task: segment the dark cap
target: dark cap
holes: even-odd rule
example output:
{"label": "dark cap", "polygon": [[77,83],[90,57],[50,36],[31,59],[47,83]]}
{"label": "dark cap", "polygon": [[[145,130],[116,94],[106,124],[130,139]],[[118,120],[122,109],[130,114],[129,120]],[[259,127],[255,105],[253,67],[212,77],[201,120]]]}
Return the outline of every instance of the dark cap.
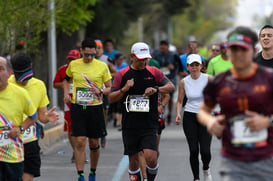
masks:
{"label": "dark cap", "polygon": [[24,53],[17,53],[11,57],[11,63],[15,77],[16,81],[18,82],[22,82],[28,80],[33,77],[32,65],[31,58],[30,56]]}
{"label": "dark cap", "polygon": [[233,46],[240,46],[247,49],[251,48],[253,43],[252,44],[252,39],[249,37],[245,35],[238,33],[235,33],[231,34],[228,38],[228,47]]}
{"label": "dark cap", "polygon": [[247,49],[251,48],[255,48],[255,46],[258,40],[258,36],[257,36],[256,32],[251,29],[247,27],[241,26],[239,26],[229,33],[227,37],[228,43],[228,47],[235,46],[243,47],[243,48]]}

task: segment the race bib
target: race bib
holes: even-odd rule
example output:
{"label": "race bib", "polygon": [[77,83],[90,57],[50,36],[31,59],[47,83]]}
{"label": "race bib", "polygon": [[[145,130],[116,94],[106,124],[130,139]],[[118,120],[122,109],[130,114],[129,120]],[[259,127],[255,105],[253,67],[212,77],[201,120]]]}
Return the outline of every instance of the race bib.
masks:
{"label": "race bib", "polygon": [[130,95],[129,98],[129,110],[127,111],[132,112],[149,112],[149,97],[144,97],[140,95]]}
{"label": "race bib", "polygon": [[94,97],[93,99],[94,95],[88,88],[77,88],[76,91],[76,103],[80,105],[92,105],[93,103]]}
{"label": "race bib", "polygon": [[35,132],[35,130],[34,125],[32,125],[27,129],[26,129],[23,135],[23,140],[28,140],[32,138],[36,135]]}
{"label": "race bib", "polygon": [[0,127],[0,146],[4,146],[7,145],[12,144],[12,138],[11,140],[8,136],[9,129],[10,131],[9,127],[5,126],[4,127]]}
{"label": "race bib", "polygon": [[169,75],[170,73],[170,71],[168,67],[161,67],[160,69],[163,73],[165,75]]}
{"label": "race bib", "polygon": [[231,134],[232,138],[231,139],[231,143],[236,147],[245,147],[252,148],[263,147],[267,145],[268,131],[267,129],[263,129],[259,131],[250,131],[249,127],[247,125],[244,120],[247,116],[243,115],[238,115],[240,116],[233,117],[231,120]]}

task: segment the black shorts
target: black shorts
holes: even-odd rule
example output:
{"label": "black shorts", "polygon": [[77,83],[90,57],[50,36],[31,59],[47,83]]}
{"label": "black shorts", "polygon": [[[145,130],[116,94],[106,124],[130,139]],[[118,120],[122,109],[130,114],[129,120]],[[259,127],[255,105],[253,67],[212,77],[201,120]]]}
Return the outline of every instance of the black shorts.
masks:
{"label": "black shorts", "polygon": [[41,162],[40,153],[40,148],[37,140],[32,142],[24,144],[24,172],[28,173],[34,176],[35,177],[39,177],[40,175]]}
{"label": "black shorts", "polygon": [[135,130],[130,129],[128,130],[124,130],[122,131],[122,135],[124,147],[124,155],[131,155],[143,150],[144,149],[151,149],[157,151],[158,146],[157,145],[157,134],[158,130],[156,129]]}
{"label": "black shorts", "polygon": [[122,113],[121,108],[122,110],[121,106],[122,107],[121,101],[116,101],[118,102],[115,102],[111,104],[110,105],[112,113]]}
{"label": "black shorts", "polygon": [[79,136],[85,136],[89,138],[99,138],[107,135],[105,122],[103,109],[103,105],[91,106],[86,106],[86,108],[83,106],[76,104],[71,104],[71,115],[72,133],[71,135],[76,137]]}
{"label": "black shorts", "polygon": [[0,181],[22,181],[23,171],[24,166],[24,162],[15,163],[11,163],[5,162],[0,161]]}

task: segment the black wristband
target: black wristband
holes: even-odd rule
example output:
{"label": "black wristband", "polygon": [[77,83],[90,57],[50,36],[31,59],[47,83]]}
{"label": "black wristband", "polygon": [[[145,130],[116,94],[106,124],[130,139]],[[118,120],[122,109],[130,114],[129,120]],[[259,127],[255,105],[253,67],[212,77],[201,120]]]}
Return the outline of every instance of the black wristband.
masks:
{"label": "black wristband", "polygon": [[154,88],[158,91],[156,92],[159,93],[159,87],[157,86],[152,87]]}

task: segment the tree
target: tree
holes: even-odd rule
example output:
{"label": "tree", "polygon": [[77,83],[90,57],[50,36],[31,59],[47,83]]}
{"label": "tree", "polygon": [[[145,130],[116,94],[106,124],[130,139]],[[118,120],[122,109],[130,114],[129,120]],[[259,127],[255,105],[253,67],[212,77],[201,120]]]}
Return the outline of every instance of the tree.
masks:
{"label": "tree", "polygon": [[232,0],[228,1],[222,0],[204,0],[197,3],[192,3],[189,7],[185,9],[184,13],[183,13],[172,18],[175,24],[174,40],[174,44],[181,46],[187,44],[190,36],[194,37],[199,41],[206,42],[210,41],[213,36],[214,36],[216,31],[224,29],[231,26],[233,22],[230,21],[235,14],[235,8],[238,0]]}
{"label": "tree", "polygon": [[[50,13],[48,10],[48,0],[0,0],[0,22],[1,52],[5,51],[9,51],[13,52],[15,47],[23,40],[25,44],[25,51],[31,53],[38,53],[37,45],[39,45],[41,41],[41,33],[47,31],[50,19]],[[96,0],[57,0],[55,6],[56,12],[55,10],[57,32],[63,32],[69,34],[78,30],[81,25],[85,25],[89,21],[91,21],[94,16],[94,12],[87,9],[95,4]]]}

